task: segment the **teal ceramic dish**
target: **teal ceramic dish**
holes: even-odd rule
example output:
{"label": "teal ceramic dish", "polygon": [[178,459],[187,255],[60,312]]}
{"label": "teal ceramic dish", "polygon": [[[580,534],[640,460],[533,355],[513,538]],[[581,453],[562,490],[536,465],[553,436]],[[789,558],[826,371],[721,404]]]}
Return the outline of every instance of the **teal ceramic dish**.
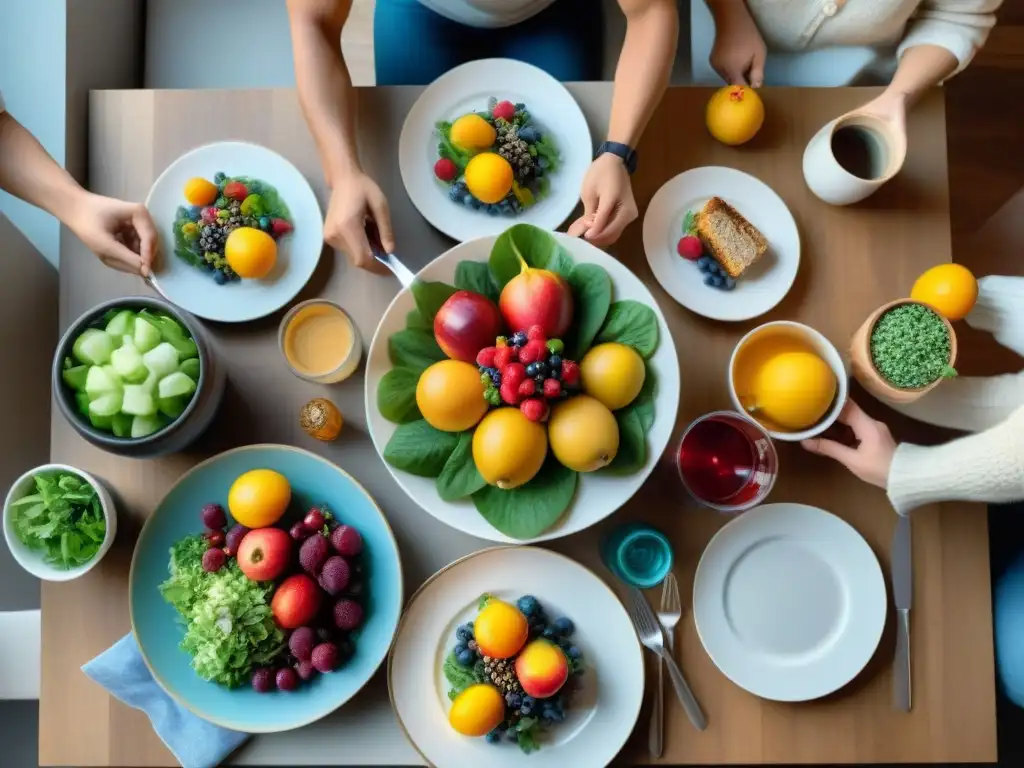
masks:
{"label": "teal ceramic dish", "polygon": [[[302,727],[327,715],[350,700],[372,676],[386,656],[396,630],[403,601],[403,577],[397,544],[385,517],[362,486],[339,467],[307,451],[280,445],[254,445],[227,451],[200,464],[179,479],[145,523],[136,545],[131,565],[129,598],[132,629],[147,665],[162,688],[187,709],[218,726],[249,733],[277,732]],[[356,636],[355,655],[338,670],[317,677],[294,692],[258,693],[248,687],[230,689],[202,680],[190,666],[191,657],[179,647],[184,632],[173,607],[162,599],[157,587],[167,578],[170,547],[188,534],[201,533],[200,508],[213,500],[225,505],[231,484],[241,473],[257,468],[274,469],[287,477],[292,487],[292,505],[307,509],[316,503],[326,503],[339,519],[358,528],[364,540],[363,562],[367,572],[366,619]]]}

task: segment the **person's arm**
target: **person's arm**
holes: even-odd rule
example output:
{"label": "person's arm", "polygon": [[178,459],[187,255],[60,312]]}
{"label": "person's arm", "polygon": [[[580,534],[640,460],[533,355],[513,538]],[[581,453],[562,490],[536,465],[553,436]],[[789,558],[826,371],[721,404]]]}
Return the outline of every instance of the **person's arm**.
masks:
{"label": "person's arm", "polygon": [[306,121],[316,142],[332,197],[325,220],[325,238],[332,246],[345,250],[356,265],[376,271],[384,271],[372,257],[364,229],[366,218],[373,219],[377,225],[383,246],[390,253],[395,247],[386,199],[376,183],[365,174],[360,163],[356,142],[356,95],[341,49],[341,33],[350,11],[353,0],[287,0],[290,23],[295,71],[300,101]]}
{"label": "person's arm", "polygon": [[[705,0],[715,22],[715,38],[709,63],[728,85],[747,85],[757,88],[763,85],[767,48],[762,36],[744,0]],[[690,0],[697,3],[702,0]]]}
{"label": "person's arm", "polygon": [[[626,19],[626,33],[616,70],[611,112],[607,140],[635,147],[667,87],[675,57],[679,32],[678,8],[675,0],[618,0]],[[628,174],[620,157],[606,153],[595,160],[585,176],[581,190],[584,212],[568,229],[569,235],[582,236],[599,247],[615,243],[627,225],[637,218],[638,213]]]}
{"label": "person's arm", "polygon": [[58,165],[35,138],[8,112],[0,110],[0,188],[50,213],[71,229],[107,266],[147,276],[155,258],[157,246],[156,229],[145,206],[96,195],[83,189],[67,171]]}
{"label": "person's arm", "polygon": [[911,103],[926,89],[938,84],[967,66],[975,54],[984,44],[990,30],[995,24],[995,13],[1003,0],[922,0],[897,51],[899,65],[891,87],[906,95]]}

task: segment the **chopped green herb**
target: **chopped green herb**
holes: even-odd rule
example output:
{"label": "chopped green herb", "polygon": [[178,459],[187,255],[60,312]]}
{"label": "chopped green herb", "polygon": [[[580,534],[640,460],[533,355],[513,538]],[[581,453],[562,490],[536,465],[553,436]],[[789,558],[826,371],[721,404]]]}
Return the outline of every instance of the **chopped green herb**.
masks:
{"label": "chopped green herb", "polygon": [[101,503],[95,488],[76,474],[58,471],[33,476],[36,491],[12,503],[11,508],[13,528],[19,540],[30,549],[44,552],[45,561],[49,564],[65,570],[85,564],[95,557],[106,536],[106,522]]}
{"label": "chopped green herb", "polygon": [[915,389],[928,386],[940,378],[956,376],[956,371],[949,365],[951,342],[947,328],[941,318],[932,310],[920,304],[906,304],[895,307],[883,314],[871,332],[870,349],[874,365],[885,380],[900,389]]}

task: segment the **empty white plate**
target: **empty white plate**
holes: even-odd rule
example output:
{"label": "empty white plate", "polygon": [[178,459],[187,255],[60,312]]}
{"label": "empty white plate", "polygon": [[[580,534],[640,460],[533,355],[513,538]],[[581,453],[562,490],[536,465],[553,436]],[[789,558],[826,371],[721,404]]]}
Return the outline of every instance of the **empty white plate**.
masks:
{"label": "empty white plate", "polygon": [[[643,242],[648,262],[658,282],[677,302],[696,313],[715,320],[740,321],[754,318],[771,310],[783,299],[793,284],[800,263],[800,239],[794,218],[781,198],[767,185],[753,176],[732,168],[708,166],[689,170],[674,177],[659,189],[648,206],[643,223]],[[678,256],[677,245],[684,233],[683,223],[688,211],[698,212],[710,198],[716,196],[722,198],[753,224],[768,240],[768,251],[736,283],[735,290],[728,291],[704,285],[703,278],[695,263]]]}
{"label": "empty white plate", "polygon": [[877,648],[887,613],[886,589],[879,563],[865,539],[845,521],[823,510],[800,504],[783,503],[760,506],[734,519],[714,536],[702,556],[695,575],[693,603],[694,620],[703,645],[716,666],[735,684],[762,698],[783,701],[803,701],[822,697],[843,687],[863,669]]}
{"label": "empty white plate", "polygon": [[[399,144],[399,165],[403,183],[412,202],[431,225],[458,242],[489,235],[498,235],[514,223],[529,223],[544,229],[555,230],[567,219],[577,205],[581,183],[592,160],[593,146],[588,124],[578,104],[562,84],[543,70],[523,62],[507,59],[487,59],[472,61],[451,69],[428,86],[410,109],[402,128]],[[490,97],[525,104],[533,119],[555,142],[561,157],[561,166],[549,176],[550,190],[549,195],[517,216],[491,215],[451,201],[448,197],[448,188],[434,177],[433,168],[438,157],[435,124],[442,120],[453,120],[466,113],[486,110]]]}

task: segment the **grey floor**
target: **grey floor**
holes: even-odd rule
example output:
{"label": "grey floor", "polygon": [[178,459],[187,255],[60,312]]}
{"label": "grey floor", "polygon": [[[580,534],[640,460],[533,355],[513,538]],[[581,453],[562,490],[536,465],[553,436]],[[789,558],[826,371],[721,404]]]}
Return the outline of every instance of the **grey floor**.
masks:
{"label": "grey floor", "polygon": [[[3,750],[3,757],[0,762],[5,768],[30,768],[38,765],[37,733],[38,729],[38,702],[0,702],[0,744]],[[40,608],[39,582],[24,572],[13,560],[8,549],[0,546],[0,612]]]}

